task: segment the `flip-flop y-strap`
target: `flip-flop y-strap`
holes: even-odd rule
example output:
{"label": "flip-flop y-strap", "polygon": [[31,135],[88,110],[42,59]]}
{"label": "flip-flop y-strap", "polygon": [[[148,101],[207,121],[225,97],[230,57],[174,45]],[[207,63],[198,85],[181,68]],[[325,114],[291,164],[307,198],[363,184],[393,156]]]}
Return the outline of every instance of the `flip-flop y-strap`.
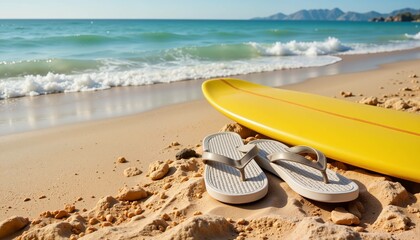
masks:
{"label": "flip-flop y-strap", "polygon": [[202,155],[203,162],[205,163],[208,161],[213,161],[222,163],[235,168],[240,172],[240,176],[242,181],[246,181],[245,171],[244,170],[247,164],[258,155],[258,149],[256,145],[252,144],[247,144],[249,145],[244,145],[237,148],[239,152],[241,152],[246,154],[240,159],[236,160],[216,153],[204,151]]}
{"label": "flip-flop y-strap", "polygon": [[[311,167],[320,171],[323,177],[324,184],[329,182],[327,174],[326,175],[327,161],[325,155],[321,152],[313,148],[306,146],[296,146],[294,147],[288,148],[286,152],[279,152],[273,153],[267,156],[269,160],[273,163],[278,163],[282,161],[288,161],[295,162]],[[302,156],[302,154],[315,154],[317,158],[317,161],[312,161]]]}

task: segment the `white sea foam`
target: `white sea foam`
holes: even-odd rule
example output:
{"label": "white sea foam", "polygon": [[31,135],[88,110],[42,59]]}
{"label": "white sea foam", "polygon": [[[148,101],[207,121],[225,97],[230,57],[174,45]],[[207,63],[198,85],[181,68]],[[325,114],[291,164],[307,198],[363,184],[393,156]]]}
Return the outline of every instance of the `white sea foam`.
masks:
{"label": "white sea foam", "polygon": [[351,48],[351,50],[345,52],[337,53],[337,55],[342,55],[363,54],[369,54],[374,53],[389,52],[419,48],[420,46],[420,41],[413,40],[411,41],[395,41],[384,44],[378,45],[380,44],[348,44]]}
{"label": "white sea foam", "polygon": [[418,32],[418,33],[413,35],[407,34],[404,35],[409,39],[411,39],[420,40],[420,32]]}
{"label": "white sea foam", "polygon": [[312,56],[318,56],[323,55],[334,54],[345,51],[350,50],[351,48],[342,44],[338,39],[333,37],[329,37],[324,41],[305,42],[291,41],[286,43],[278,42],[271,44],[261,44],[253,42],[249,44],[257,49],[262,55],[267,56],[291,56],[295,55]]}
{"label": "white sea foam", "polygon": [[284,43],[278,42],[271,44],[250,43],[248,44],[257,49],[262,56],[312,56],[335,55],[367,54],[373,53],[388,52],[411,49],[420,47],[420,36],[420,32],[414,35],[404,35],[408,38],[413,40],[403,41],[392,41],[382,44],[350,43],[344,44],[338,39],[333,37],[329,37],[324,41],[304,42],[292,41]]}
{"label": "white sea foam", "polygon": [[258,53],[258,57],[245,58],[241,60],[231,60],[221,61],[220,59],[210,60],[197,59],[190,56],[191,52],[183,52],[159,63],[137,62],[116,59],[104,60],[102,67],[91,72],[76,74],[58,74],[50,73],[43,75],[29,75],[0,79],[0,99],[65,92],[96,91],[121,86],[136,86],[195,79],[220,77],[285,69],[323,66],[337,62],[341,58],[330,55],[361,54],[395,51],[420,47],[419,34],[405,36],[411,40],[389,42],[385,44],[343,44],[338,38],[330,37],[323,41],[305,42],[293,41],[282,43],[265,44],[252,42],[245,44]]}
{"label": "white sea foam", "polygon": [[133,70],[121,71],[104,71],[72,75],[58,74],[49,73],[44,76],[38,75],[28,75],[21,78],[16,78],[4,80],[0,82],[0,99],[27,96],[32,96],[62,92],[76,92],[101,90],[119,86],[135,86],[159,83],[166,83],[183,80],[230,76],[235,75],[294,68],[313,67],[328,65],[341,60],[340,58],[331,56],[314,57],[310,56],[292,56],[288,57],[264,57],[252,60],[245,61],[213,62],[185,62],[176,66],[162,66],[164,65],[151,66]]}

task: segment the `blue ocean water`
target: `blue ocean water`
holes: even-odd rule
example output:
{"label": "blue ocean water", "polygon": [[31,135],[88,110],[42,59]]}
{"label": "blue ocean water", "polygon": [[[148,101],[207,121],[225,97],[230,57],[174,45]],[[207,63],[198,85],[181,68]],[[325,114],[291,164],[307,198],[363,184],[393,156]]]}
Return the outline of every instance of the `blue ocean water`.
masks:
{"label": "blue ocean water", "polygon": [[420,23],[323,22],[309,21],[281,21],[185,20],[0,20],[0,99],[56,93],[101,90],[119,86],[133,86],[205,78],[230,76],[240,74],[296,68],[324,66],[341,60],[340,55],[347,54],[363,54],[393,51],[420,47]]}

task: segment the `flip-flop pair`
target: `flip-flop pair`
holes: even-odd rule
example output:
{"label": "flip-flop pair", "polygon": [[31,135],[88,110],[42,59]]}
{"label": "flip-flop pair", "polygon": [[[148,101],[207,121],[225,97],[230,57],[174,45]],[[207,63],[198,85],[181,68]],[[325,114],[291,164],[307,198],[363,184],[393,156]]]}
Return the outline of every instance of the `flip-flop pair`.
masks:
{"label": "flip-flop pair", "polygon": [[[207,136],[203,141],[203,160],[206,164],[204,178],[207,191],[212,197],[222,202],[233,204],[249,203],[263,198],[268,193],[268,181],[266,175],[260,167],[274,174],[287,182],[292,189],[303,197],[322,202],[345,202],[354,200],[358,197],[359,191],[357,184],[341,175],[326,168],[326,158],[319,150],[304,146],[289,147],[277,141],[271,140],[256,140],[244,145],[240,136],[232,132],[223,132]],[[316,162],[307,159],[300,154],[309,154],[317,155]]]}

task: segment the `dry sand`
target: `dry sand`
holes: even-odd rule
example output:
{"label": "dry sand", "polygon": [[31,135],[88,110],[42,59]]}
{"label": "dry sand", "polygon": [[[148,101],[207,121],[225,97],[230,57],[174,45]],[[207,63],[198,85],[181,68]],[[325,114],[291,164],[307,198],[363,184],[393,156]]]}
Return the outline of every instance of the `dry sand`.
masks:
{"label": "dry sand", "polygon": [[[219,131],[229,120],[214,110],[203,100],[161,108],[133,116],[73,125],[0,137],[1,160],[0,165],[0,222],[0,238],[18,227],[24,229],[5,238],[11,238],[19,236],[23,239],[49,238],[118,239],[153,239],[158,237],[164,239],[201,239],[210,238],[233,239],[299,239],[318,238],[415,239],[420,233],[420,189],[419,184],[380,175],[330,160],[329,168],[339,172],[357,183],[361,190],[359,198],[353,202],[338,204],[326,204],[306,199],[293,192],[285,182],[268,173],[269,193],[265,198],[254,203],[239,205],[223,204],[213,199],[206,193],[202,177],[203,165],[199,157],[201,140],[207,135]],[[344,74],[314,79],[298,84],[283,87],[308,92],[360,102],[364,97],[377,97],[377,106],[419,113],[420,83],[420,59],[383,66],[379,69],[367,72]],[[196,149],[198,156],[177,160],[175,155],[184,148]]]}

